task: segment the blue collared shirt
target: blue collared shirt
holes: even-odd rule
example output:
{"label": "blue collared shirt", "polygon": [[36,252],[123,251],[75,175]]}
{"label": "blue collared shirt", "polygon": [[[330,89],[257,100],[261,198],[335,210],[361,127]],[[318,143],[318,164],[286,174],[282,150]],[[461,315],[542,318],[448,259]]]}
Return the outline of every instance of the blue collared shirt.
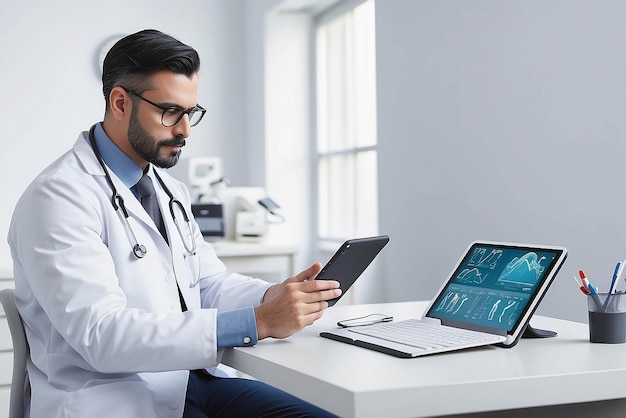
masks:
{"label": "blue collared shirt", "polygon": [[[230,311],[218,312],[217,317],[217,344],[218,348],[255,345],[258,339],[256,321],[253,308],[249,307]],[[94,130],[94,139],[104,162],[137,197],[134,186],[143,175],[142,169],[129,157],[112,142],[103,129],[102,124],[98,122]]]}

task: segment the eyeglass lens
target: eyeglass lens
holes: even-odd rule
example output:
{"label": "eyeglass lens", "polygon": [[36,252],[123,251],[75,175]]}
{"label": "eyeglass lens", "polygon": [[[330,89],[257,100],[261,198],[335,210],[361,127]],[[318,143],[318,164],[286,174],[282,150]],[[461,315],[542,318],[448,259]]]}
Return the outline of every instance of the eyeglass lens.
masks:
{"label": "eyeglass lens", "polygon": [[168,127],[172,126],[176,124],[181,120],[185,113],[188,114],[190,126],[192,127],[197,125],[200,121],[204,115],[204,111],[200,109],[192,109],[188,111],[181,110],[181,109],[172,108],[170,109],[164,109],[162,116],[162,121],[163,125]]}

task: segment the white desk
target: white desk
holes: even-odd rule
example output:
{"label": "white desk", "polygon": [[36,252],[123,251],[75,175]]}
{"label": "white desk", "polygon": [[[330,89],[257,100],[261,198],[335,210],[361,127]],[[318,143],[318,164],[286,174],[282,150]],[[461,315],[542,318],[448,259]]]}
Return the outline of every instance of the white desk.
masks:
{"label": "white desk", "polygon": [[[478,413],[483,417],[561,416],[576,417],[626,416],[626,400],[617,398],[626,398],[626,344],[612,345],[588,343],[588,326],[584,324],[537,316],[531,322],[532,326],[558,331],[558,337],[546,339],[523,339],[512,349],[489,347],[411,359],[403,359],[318,337],[320,331],[334,327],[338,320],[376,312],[392,314],[397,320],[419,316],[426,306],[426,301],[392,304],[337,306],[330,308],[316,324],[285,340],[263,340],[256,347],[227,349],[222,360],[225,364],[273,385],[344,417],[415,417]],[[585,301],[580,299],[581,309],[586,309]],[[595,402],[610,399],[614,401]]]}
{"label": "white desk", "polygon": [[211,243],[216,252],[217,256],[221,259],[230,271],[261,278],[269,281],[278,282],[283,280],[295,274],[294,258],[298,249],[294,246],[273,244],[261,242],[259,243],[252,243],[240,242],[229,240],[216,241]]}

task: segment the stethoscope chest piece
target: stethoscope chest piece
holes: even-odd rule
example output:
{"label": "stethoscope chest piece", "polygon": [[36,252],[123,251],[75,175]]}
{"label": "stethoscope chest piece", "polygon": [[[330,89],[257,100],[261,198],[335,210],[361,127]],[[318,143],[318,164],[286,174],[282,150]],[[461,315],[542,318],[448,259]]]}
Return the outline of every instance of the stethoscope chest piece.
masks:
{"label": "stethoscope chest piece", "polygon": [[147,253],[147,250],[145,246],[137,243],[133,247],[133,252],[136,257],[140,259],[144,257]]}

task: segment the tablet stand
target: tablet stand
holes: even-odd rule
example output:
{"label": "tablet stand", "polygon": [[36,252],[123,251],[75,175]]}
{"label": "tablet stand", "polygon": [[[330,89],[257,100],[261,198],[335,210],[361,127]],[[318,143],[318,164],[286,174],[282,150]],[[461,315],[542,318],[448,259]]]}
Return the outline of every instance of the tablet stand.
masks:
{"label": "tablet stand", "polygon": [[524,330],[518,338],[511,344],[507,345],[503,343],[498,343],[494,345],[504,348],[511,348],[517,345],[518,342],[523,338],[548,338],[557,336],[556,332],[548,330],[533,328],[530,324],[530,320],[526,326]]}
{"label": "tablet stand", "polygon": [[522,338],[548,338],[557,336],[557,332],[548,330],[533,328],[529,322],[526,327],[522,334]]}

